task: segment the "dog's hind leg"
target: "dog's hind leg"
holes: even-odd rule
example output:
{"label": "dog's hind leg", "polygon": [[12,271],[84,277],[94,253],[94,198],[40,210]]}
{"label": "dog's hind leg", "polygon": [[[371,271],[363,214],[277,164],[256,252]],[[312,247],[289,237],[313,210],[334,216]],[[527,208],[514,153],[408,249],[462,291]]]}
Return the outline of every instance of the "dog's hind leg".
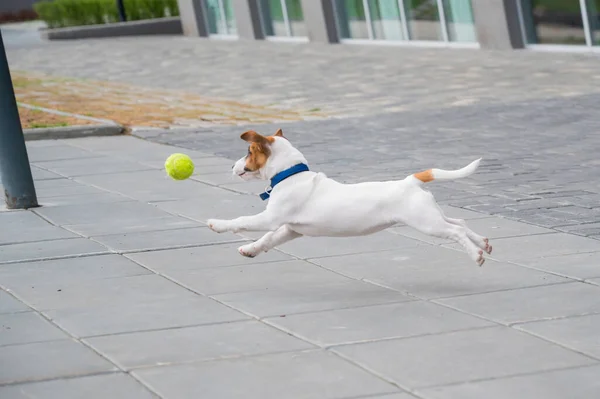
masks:
{"label": "dog's hind leg", "polygon": [[492,252],[492,247],[489,243],[488,239],[476,233],[469,228],[464,220],[460,219],[450,218],[443,215],[445,220],[450,223],[460,226],[464,228],[469,239],[475,243],[479,247],[485,251],[489,254],[493,253]]}
{"label": "dog's hind leg", "polygon": [[458,224],[451,223],[444,217],[443,213],[435,201],[431,193],[424,191],[414,193],[409,205],[410,207],[410,213],[403,216],[402,221],[408,225],[426,234],[442,238],[448,238],[460,244],[474,261],[480,266],[484,263],[483,250],[479,248],[474,243],[469,237],[466,228]]}
{"label": "dog's hind leg", "polygon": [[278,246],[294,239],[303,236],[293,230],[289,226],[285,225],[274,231],[268,233],[255,242],[239,247],[238,250],[241,255],[248,257],[254,257],[262,252],[266,252],[274,247]]}

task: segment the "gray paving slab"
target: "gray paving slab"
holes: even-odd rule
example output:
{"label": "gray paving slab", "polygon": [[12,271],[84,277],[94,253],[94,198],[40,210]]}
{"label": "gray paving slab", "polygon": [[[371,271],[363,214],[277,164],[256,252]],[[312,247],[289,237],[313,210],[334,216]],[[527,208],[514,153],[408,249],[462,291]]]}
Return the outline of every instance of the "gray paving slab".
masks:
{"label": "gray paving slab", "polygon": [[133,220],[128,223],[124,223],[120,220],[110,219],[94,223],[90,223],[69,225],[64,225],[65,228],[76,233],[86,237],[90,237],[106,235],[127,234],[154,231],[162,231],[205,226],[205,225],[188,219],[176,216],[165,214],[164,216],[153,218],[141,218],[137,220]]}
{"label": "gray paving slab", "polygon": [[58,227],[52,225],[35,214],[27,211],[17,211],[13,212],[3,212],[0,216],[0,224],[4,227],[0,231],[0,245],[15,243],[30,242],[57,239],[78,237],[78,235]]}
{"label": "gray paving slab", "polygon": [[250,258],[241,256],[237,250],[240,245],[238,242],[234,244],[223,244],[207,246],[183,248],[148,252],[132,253],[125,255],[129,258],[149,269],[159,273],[170,273],[174,271],[192,271],[206,268],[210,268],[232,266],[246,266],[259,263],[278,262],[288,260],[292,260],[293,258],[278,251],[274,250],[264,253],[260,257]]}
{"label": "gray paving slab", "polygon": [[198,205],[201,201],[217,200],[223,197],[227,197],[228,193],[221,190],[197,181],[191,179],[180,181],[176,181],[168,177],[163,170],[151,170],[147,171],[142,171],[123,173],[115,173],[110,175],[110,180],[103,175],[90,175],[77,177],[77,180],[83,183],[96,186],[106,190],[119,193],[141,201],[151,202],[164,201],[170,201],[184,199],[195,199]]}
{"label": "gray paving slab", "polygon": [[26,305],[17,299],[13,296],[9,294],[5,291],[0,289],[0,314],[9,313],[22,312],[32,310]]}
{"label": "gray paving slab", "polygon": [[[572,254],[599,251],[600,249],[600,242],[589,238],[576,236],[563,233],[557,233],[553,234],[545,234],[495,239],[493,243],[494,252],[492,257],[511,261],[568,254]],[[450,244],[451,247],[458,248],[458,244]]]}
{"label": "gray paving slab", "polygon": [[76,309],[99,307],[113,307],[129,302],[140,302],[156,300],[178,299],[182,300],[196,295],[172,282],[160,276],[152,274],[135,276],[92,280],[77,282],[62,282],[58,280],[54,282],[31,287],[22,286],[14,289],[16,295],[30,305],[39,310]]}
{"label": "gray paving slab", "polygon": [[151,205],[138,202],[133,200],[127,202],[105,203],[98,203],[91,206],[87,203],[50,207],[45,207],[37,208],[35,212],[40,214],[54,223],[60,225],[88,224],[91,223],[104,222],[108,219],[113,220],[119,220],[122,224],[138,223],[142,220],[156,218],[162,218],[168,215],[166,212],[162,211]]}
{"label": "gray paving slab", "polygon": [[396,382],[401,386],[413,389],[464,382],[473,380],[494,378],[590,364],[594,363],[592,359],[507,327],[493,327],[482,329],[447,333],[443,334],[336,347],[334,351]]}
{"label": "gray paving slab", "polygon": [[51,286],[74,285],[94,280],[150,274],[151,272],[132,261],[122,256],[114,254],[103,255],[22,263],[11,264],[0,267],[0,280],[5,287],[17,291],[33,289],[46,285]]}
{"label": "gray paving slab", "polygon": [[532,333],[536,335],[594,357],[600,360],[600,335],[597,334],[600,324],[600,315],[589,315],[587,316],[572,317],[555,320],[550,320],[521,324],[516,326],[516,328]]}
{"label": "gray paving slab", "polygon": [[593,366],[546,372],[537,374],[511,377],[429,389],[418,391],[419,396],[425,399],[478,399],[483,397],[493,399],[517,398],[522,399],[562,399],[566,398],[573,399],[586,399],[600,396],[600,381],[597,377],[600,370],[600,366]]}
{"label": "gray paving slab", "polygon": [[380,394],[400,391],[396,387],[329,353],[318,351],[279,354],[192,364],[136,370],[132,372],[163,396],[172,399],[183,399],[191,397],[204,397],[230,399],[242,397],[253,398],[328,399]]}
{"label": "gray paving slab", "polygon": [[600,252],[587,253],[564,255],[530,259],[522,259],[517,261],[517,263],[538,269],[571,277],[582,279],[600,277]]}
{"label": "gray paving slab", "polygon": [[225,219],[260,213],[265,210],[265,204],[257,197],[242,195],[223,190],[221,198],[211,199],[206,200],[198,198],[178,201],[160,202],[156,204],[157,207],[171,213],[185,216],[200,221],[205,221],[211,218]]}
{"label": "gray paving slab", "polygon": [[580,315],[600,312],[600,287],[584,283],[574,282],[544,286],[523,288],[505,291],[466,296],[439,300],[441,303],[463,311],[503,323],[512,323],[539,320],[549,318]]}
{"label": "gray paving slab", "polygon": [[165,270],[163,273],[181,284],[205,295],[214,295],[228,293],[277,289],[298,285],[305,286],[313,284],[344,283],[349,279],[340,275],[304,261],[286,261],[282,262],[272,262],[260,264],[203,269],[190,271]]}
{"label": "gray paving slab", "polygon": [[198,245],[209,245],[218,243],[233,242],[242,242],[242,238],[231,233],[217,234],[205,226],[202,227],[186,228],[162,231],[135,232],[123,234],[95,236],[94,240],[115,251],[139,251],[155,249],[163,249],[181,246]]}
{"label": "gray paving slab", "polygon": [[[344,238],[332,237],[302,237],[282,245],[278,248],[285,253],[301,258],[314,258],[328,256],[355,254],[365,252],[373,252],[401,248],[414,248],[419,245],[418,241],[400,236],[387,231],[383,231],[378,233],[361,237],[348,237]],[[425,251],[427,247],[423,247]]]}
{"label": "gray paving slab", "polygon": [[160,297],[138,301],[132,300],[106,306],[101,306],[48,310],[43,313],[52,318],[54,322],[77,337],[85,337],[172,328],[236,321],[249,319],[249,317],[207,298],[196,296],[188,296],[164,299]]}
{"label": "gray paving slab", "polygon": [[39,167],[64,176],[75,177],[89,175],[97,175],[118,173],[147,170],[152,168],[132,161],[127,161],[112,157],[99,157],[76,159],[70,159],[54,161],[39,162],[35,164]]}
{"label": "gray paving slab", "polygon": [[84,159],[93,157],[96,155],[85,150],[64,144],[58,144],[54,145],[50,145],[40,147],[28,145],[28,155],[30,162],[34,163],[46,161],[74,159]]}
{"label": "gray paving slab", "polygon": [[355,278],[373,282],[423,298],[439,298],[532,286],[537,286],[570,281],[565,278],[507,263],[503,263],[487,260],[483,267],[479,267],[464,253],[440,247],[426,246],[419,246],[397,250],[345,256],[318,258],[311,261],[324,267]]}
{"label": "gray paving slab", "polygon": [[354,280],[341,278],[337,281],[327,282],[306,282],[298,281],[283,286],[260,290],[214,295],[216,299],[228,305],[253,315],[261,317],[274,316],[282,316],[297,313],[346,308],[369,305],[410,301],[412,299],[398,292]]}
{"label": "gray paving slab", "polygon": [[70,377],[112,371],[116,371],[116,367],[94,352],[80,343],[72,340],[60,340],[47,342],[5,346],[0,347],[0,356],[3,360],[3,365],[0,369],[0,384],[12,383],[66,377]]}
{"label": "gray paving slab", "polygon": [[39,193],[40,198],[47,200],[56,197],[60,197],[68,195],[100,195],[106,193],[106,191],[99,188],[94,187],[69,179],[55,179],[51,180],[43,180],[36,183],[36,193]]}
{"label": "gray paving slab", "polygon": [[270,353],[299,351],[314,348],[314,346],[257,321],[247,321],[206,326],[183,328],[126,334],[92,338],[85,340],[94,348],[117,364],[126,369],[210,360],[232,357],[249,356]]}
{"label": "gray paving slab", "polygon": [[389,394],[365,397],[358,398],[361,399],[411,399],[415,399],[416,397],[408,393],[397,393],[393,394]]}
{"label": "gray paving slab", "polygon": [[63,339],[67,339],[70,337],[35,312],[23,312],[17,313],[0,315],[0,346],[16,344],[21,344],[46,341],[50,341]]}
{"label": "gray paving slab", "polygon": [[111,374],[98,375],[74,378],[60,379],[48,381],[19,384],[0,387],[0,396],[7,399],[29,399],[33,398],[56,399],[79,398],[83,397],[90,399],[122,398],[133,399],[157,399],[158,397],[130,376],[123,373],[109,373]]}
{"label": "gray paving slab", "polygon": [[37,200],[45,207],[56,207],[68,205],[73,206],[85,204],[88,206],[96,206],[96,204],[109,203],[126,202],[131,201],[131,198],[126,197],[119,194],[106,192],[101,192],[103,193],[68,195],[53,196],[49,198],[41,196]]}
{"label": "gray paving slab", "polygon": [[355,342],[407,337],[491,326],[493,323],[437,305],[421,301],[372,306],[286,316],[285,318],[278,317],[266,319],[270,323],[316,343],[322,346],[328,346]]}
{"label": "gray paving slab", "polygon": [[5,263],[63,257],[68,257],[98,254],[109,253],[108,249],[102,245],[83,238],[75,238],[71,239],[66,239],[25,243],[13,244],[0,246],[0,264]]}
{"label": "gray paving slab", "polygon": [[36,165],[31,165],[32,176],[34,180],[35,181],[57,179],[63,178],[65,176],[60,175],[44,169],[34,166]]}

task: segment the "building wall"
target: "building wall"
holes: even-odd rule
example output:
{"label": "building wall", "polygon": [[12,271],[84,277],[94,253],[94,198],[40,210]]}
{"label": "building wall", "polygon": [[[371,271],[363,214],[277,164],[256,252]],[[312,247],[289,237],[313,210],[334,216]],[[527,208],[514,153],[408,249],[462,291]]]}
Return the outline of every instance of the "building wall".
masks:
{"label": "building wall", "polygon": [[41,1],[42,0],[0,0],[0,14],[7,13],[14,13],[25,10],[32,10],[34,3]]}

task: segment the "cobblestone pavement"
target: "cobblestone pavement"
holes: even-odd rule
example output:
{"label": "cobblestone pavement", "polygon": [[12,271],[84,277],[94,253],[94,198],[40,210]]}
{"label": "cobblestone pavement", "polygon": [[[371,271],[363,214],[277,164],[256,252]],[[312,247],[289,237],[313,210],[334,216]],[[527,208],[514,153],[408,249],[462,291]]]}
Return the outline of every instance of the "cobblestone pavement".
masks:
{"label": "cobblestone pavement", "polygon": [[[397,178],[413,171],[433,166],[445,168],[459,167],[476,157],[483,156],[485,160],[479,173],[471,178],[446,184],[432,184],[431,189],[440,201],[476,211],[503,216],[571,233],[600,238],[600,173],[597,104],[600,97],[598,55],[530,52],[495,52],[374,46],[328,45],[257,42],[226,42],[177,37],[164,37],[53,43],[31,49],[10,49],[9,57],[12,68],[176,90],[258,104],[319,109],[338,118],[287,124],[284,128],[317,168],[349,182],[370,179]],[[244,148],[237,138],[242,129],[237,127],[138,132],[142,137],[237,158]],[[263,125],[258,130],[274,130],[276,126]]]}

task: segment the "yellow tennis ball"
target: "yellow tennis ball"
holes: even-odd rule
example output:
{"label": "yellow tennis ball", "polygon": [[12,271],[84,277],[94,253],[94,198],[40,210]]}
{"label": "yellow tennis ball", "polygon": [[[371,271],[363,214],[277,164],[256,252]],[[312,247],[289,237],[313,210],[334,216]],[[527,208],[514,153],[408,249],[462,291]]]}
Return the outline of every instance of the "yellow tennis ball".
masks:
{"label": "yellow tennis ball", "polygon": [[184,180],[188,178],[193,174],[194,170],[194,166],[193,162],[190,157],[184,154],[179,153],[175,153],[168,157],[165,163],[165,168],[168,175],[175,180]]}

